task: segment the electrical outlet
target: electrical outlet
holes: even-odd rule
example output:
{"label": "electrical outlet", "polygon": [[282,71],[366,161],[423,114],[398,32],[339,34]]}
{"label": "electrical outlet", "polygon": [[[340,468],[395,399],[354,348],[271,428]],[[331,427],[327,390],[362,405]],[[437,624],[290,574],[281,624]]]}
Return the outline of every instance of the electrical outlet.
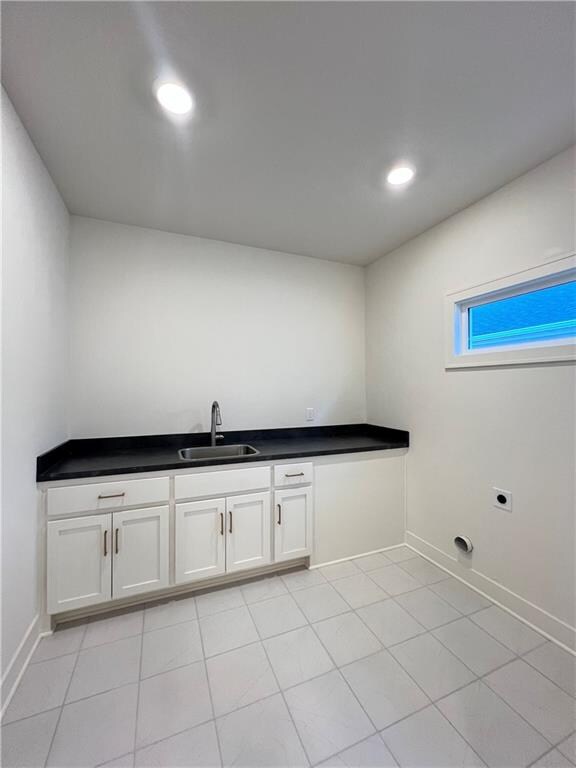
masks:
{"label": "electrical outlet", "polygon": [[314,408],[306,408],[306,421],[314,421],[315,417],[315,413]]}
{"label": "electrical outlet", "polygon": [[494,507],[508,511],[512,511],[512,494],[508,491],[494,487],[492,488],[493,500],[493,505]]}

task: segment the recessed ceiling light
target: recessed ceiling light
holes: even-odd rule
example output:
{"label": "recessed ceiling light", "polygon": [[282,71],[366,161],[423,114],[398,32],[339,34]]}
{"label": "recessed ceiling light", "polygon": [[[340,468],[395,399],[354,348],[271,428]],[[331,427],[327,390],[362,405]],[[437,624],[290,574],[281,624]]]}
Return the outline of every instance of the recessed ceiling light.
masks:
{"label": "recessed ceiling light", "polygon": [[412,180],[415,174],[414,170],[408,166],[398,166],[391,170],[386,177],[389,184],[395,186],[406,184]]}
{"label": "recessed ceiling light", "polygon": [[176,83],[164,83],[156,88],[156,97],[162,107],[167,111],[177,115],[184,115],[190,113],[194,107],[194,100],[188,90],[182,86]]}

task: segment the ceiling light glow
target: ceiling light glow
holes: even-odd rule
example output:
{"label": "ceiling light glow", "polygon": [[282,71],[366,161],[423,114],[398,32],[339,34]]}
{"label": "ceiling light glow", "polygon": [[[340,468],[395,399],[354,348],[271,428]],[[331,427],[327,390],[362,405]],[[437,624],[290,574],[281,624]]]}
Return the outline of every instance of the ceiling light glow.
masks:
{"label": "ceiling light glow", "polygon": [[191,112],[194,107],[194,102],[192,96],[186,88],[176,83],[162,83],[156,90],[156,97],[161,106],[167,111],[173,114],[180,115],[185,115]]}
{"label": "ceiling light glow", "polygon": [[393,186],[403,185],[408,183],[414,178],[415,172],[413,169],[407,166],[398,166],[391,169],[386,178],[388,183]]}

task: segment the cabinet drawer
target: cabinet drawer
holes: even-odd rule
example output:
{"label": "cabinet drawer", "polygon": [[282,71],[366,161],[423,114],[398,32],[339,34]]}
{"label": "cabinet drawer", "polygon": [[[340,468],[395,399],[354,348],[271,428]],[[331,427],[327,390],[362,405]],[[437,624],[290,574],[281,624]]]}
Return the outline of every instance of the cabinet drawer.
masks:
{"label": "cabinet drawer", "polygon": [[310,462],[304,463],[280,465],[274,466],[274,487],[288,487],[296,485],[309,484],[313,483],[313,464]]}
{"label": "cabinet drawer", "polygon": [[256,490],[268,489],[270,485],[270,467],[257,467],[251,468],[205,472],[188,475],[178,475],[175,479],[175,499],[183,499],[213,496],[224,496],[228,494]]}
{"label": "cabinet drawer", "polygon": [[76,513],[135,506],[147,505],[169,501],[169,480],[167,476],[158,478],[147,478],[123,481],[97,483],[85,485],[69,486],[47,489],[47,511],[49,516],[63,516]]}

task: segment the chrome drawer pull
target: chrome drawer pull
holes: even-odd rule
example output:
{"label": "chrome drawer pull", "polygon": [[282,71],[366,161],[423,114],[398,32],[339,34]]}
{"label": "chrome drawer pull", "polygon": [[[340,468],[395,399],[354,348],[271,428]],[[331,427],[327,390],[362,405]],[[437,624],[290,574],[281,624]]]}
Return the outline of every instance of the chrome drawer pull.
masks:
{"label": "chrome drawer pull", "polygon": [[285,473],[285,477],[299,477],[304,476],[305,473],[304,472],[300,472],[298,473]]}
{"label": "chrome drawer pull", "polygon": [[121,493],[103,494],[102,493],[98,495],[98,499],[103,499],[120,498],[125,496],[125,492],[119,492]]}

